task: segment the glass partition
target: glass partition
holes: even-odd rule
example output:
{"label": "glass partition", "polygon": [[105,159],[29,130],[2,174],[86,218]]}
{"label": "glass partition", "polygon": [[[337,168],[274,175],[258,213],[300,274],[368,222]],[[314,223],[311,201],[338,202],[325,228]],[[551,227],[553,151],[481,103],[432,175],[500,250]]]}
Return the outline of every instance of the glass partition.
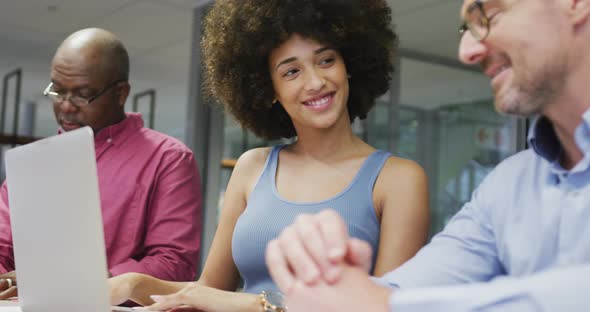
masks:
{"label": "glass partition", "polygon": [[395,135],[395,145],[390,149],[395,155],[415,160],[423,166],[429,178],[432,235],[437,233],[469,198],[472,192],[497,163],[517,151],[518,136],[523,136],[518,130],[518,121],[513,117],[500,116],[494,109],[493,98],[488,79],[479,72],[449,65],[401,57],[399,106],[393,108],[398,114],[389,114],[397,117],[397,130],[387,133],[380,129],[386,129],[385,123],[395,121],[375,119],[375,123],[368,123],[369,133],[377,131],[377,138],[371,144],[378,145],[388,136]]}

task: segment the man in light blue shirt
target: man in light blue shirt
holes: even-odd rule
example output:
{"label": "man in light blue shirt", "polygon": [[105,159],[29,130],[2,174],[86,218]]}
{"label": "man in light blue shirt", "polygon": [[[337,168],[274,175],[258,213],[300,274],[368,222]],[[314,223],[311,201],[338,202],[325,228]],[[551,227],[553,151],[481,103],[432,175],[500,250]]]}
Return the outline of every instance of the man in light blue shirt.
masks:
{"label": "man in light blue shirt", "polygon": [[528,139],[531,149],[519,153],[502,162],[485,179],[471,199],[440,233],[411,260],[382,277],[370,280],[366,272],[369,248],[362,242],[349,239],[343,222],[333,211],[302,217],[267,247],[267,261],[271,274],[288,299],[289,311],[543,311],[590,311],[590,86],[590,0],[466,0],[461,11],[464,24],[459,52],[460,60],[467,64],[479,64],[490,80],[495,93],[495,107],[499,112],[523,116],[538,116],[531,126]]}

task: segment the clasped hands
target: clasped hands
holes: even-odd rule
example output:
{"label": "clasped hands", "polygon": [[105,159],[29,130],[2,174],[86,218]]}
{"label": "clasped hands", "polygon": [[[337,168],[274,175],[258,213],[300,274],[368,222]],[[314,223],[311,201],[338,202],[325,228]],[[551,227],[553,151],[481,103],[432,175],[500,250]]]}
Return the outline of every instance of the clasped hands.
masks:
{"label": "clasped hands", "polygon": [[334,210],[326,210],[314,215],[300,215],[294,223],[285,229],[279,237],[268,244],[266,252],[266,261],[272,278],[287,298],[286,305],[290,312],[309,311],[387,311],[387,303],[391,294],[391,289],[381,287],[370,280],[368,275],[371,265],[371,248],[368,243],[348,236],[346,223]]}

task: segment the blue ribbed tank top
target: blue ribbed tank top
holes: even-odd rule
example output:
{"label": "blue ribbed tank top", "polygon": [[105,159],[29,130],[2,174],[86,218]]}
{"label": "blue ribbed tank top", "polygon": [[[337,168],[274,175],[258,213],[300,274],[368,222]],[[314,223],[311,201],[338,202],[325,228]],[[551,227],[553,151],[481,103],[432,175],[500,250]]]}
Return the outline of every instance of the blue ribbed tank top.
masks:
{"label": "blue ribbed tank top", "polygon": [[275,181],[279,151],[286,145],[280,145],[272,148],[262,172],[249,198],[246,208],[236,223],[232,239],[232,252],[234,261],[244,282],[244,292],[259,293],[263,290],[278,290],[271,278],[265,263],[265,249],[268,242],[278,236],[284,228],[293,223],[297,215],[303,213],[314,214],[324,209],[331,208],[337,211],[347,223],[350,236],[367,241],[373,249],[372,267],[375,263],[380,233],[380,227],[373,204],[373,188],[377,177],[386,160],[392,154],[382,151],[376,151],[368,156],[352,181],[343,191],[329,199],[317,202],[292,202],[281,197],[277,191]]}

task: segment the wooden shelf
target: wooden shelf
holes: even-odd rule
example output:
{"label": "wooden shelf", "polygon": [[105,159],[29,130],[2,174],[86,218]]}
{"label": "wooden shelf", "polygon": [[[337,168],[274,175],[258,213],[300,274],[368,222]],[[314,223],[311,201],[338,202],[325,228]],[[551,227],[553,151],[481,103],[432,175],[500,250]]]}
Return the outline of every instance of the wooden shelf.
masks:
{"label": "wooden shelf", "polygon": [[224,169],[232,169],[234,168],[237,161],[237,159],[230,159],[226,158],[221,160],[221,167]]}
{"label": "wooden shelf", "polygon": [[30,143],[38,140],[42,138],[35,137],[25,136],[17,136],[2,134],[0,134],[0,144],[7,145],[22,145]]}

